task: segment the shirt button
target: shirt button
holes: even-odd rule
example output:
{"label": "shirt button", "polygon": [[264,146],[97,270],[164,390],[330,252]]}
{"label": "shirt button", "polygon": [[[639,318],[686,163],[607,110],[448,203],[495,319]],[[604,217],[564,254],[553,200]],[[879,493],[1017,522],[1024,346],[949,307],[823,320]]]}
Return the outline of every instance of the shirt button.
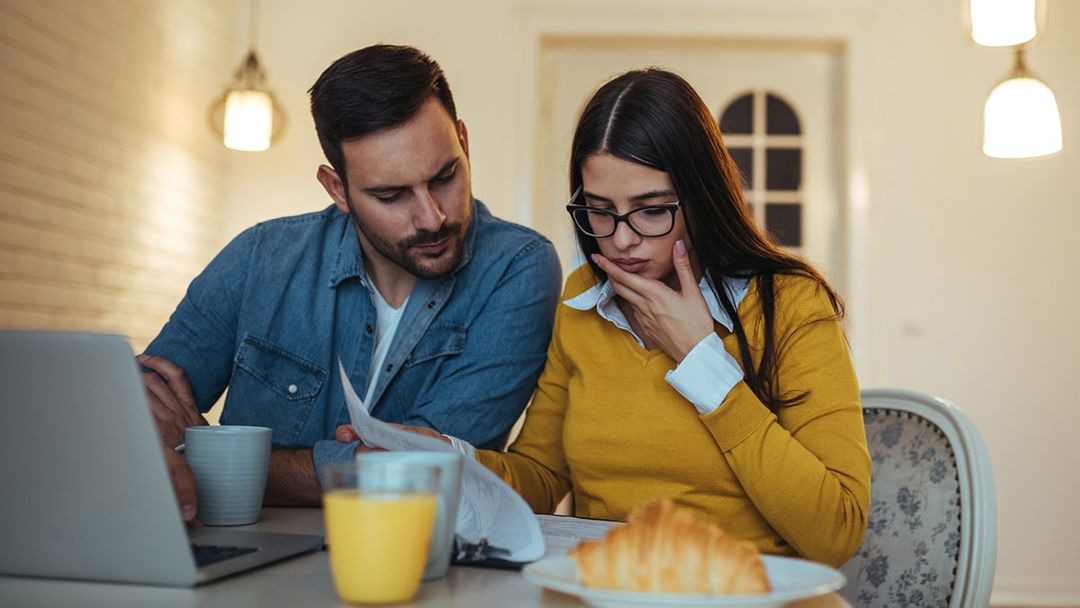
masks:
{"label": "shirt button", "polygon": [[370,334],[373,332],[373,327],[371,324],[367,324],[366,327],[366,331],[369,335]]}
{"label": "shirt button", "polygon": [[436,301],[429,301],[427,305],[427,306],[429,309],[434,308],[435,304],[436,306]]}
{"label": "shirt button", "polygon": [[290,384],[287,388],[288,393],[291,394],[296,394],[298,391],[298,386],[294,384]]}

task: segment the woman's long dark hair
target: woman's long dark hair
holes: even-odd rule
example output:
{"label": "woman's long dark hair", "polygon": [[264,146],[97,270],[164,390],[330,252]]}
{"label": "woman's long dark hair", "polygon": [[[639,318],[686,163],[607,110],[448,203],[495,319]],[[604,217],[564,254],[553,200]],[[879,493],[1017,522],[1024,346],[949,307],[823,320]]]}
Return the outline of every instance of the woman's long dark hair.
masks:
{"label": "woman's long dark hair", "polygon": [[[722,141],[718,125],[700,97],[682,77],[667,71],[653,68],[628,72],[604,84],[586,105],[574,135],[570,164],[570,193],[582,186],[581,166],[593,154],[604,153],[668,173],[680,200],[688,236],[701,269],[714,279],[713,290],[719,302],[731,318],[738,343],[746,383],[771,410],[803,401],[805,394],[785,396],[776,381],[777,356],[774,275],[781,274],[800,275],[814,279],[826,290],[837,319],[843,316],[843,303],[824,278],[806,262],[783,251],[756,225],[742,197],[738,170]],[[760,295],[764,325],[764,349],[758,366],[754,365],[746,333],[728,290],[723,287],[722,277],[755,277]],[[600,252],[596,239],[577,230],[577,238],[595,277],[605,281],[606,274],[591,261],[591,254]]]}

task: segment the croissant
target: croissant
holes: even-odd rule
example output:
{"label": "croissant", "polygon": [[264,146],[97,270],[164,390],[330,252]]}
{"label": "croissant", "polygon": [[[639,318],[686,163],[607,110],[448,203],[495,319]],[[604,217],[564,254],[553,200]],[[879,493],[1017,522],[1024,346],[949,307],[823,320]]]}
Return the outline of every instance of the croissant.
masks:
{"label": "croissant", "polygon": [[568,553],[576,561],[581,582],[589,587],[635,591],[675,593],[716,594],[763,593],[771,590],[764,565],[756,547],[751,543],[733,538],[717,526],[699,521],[689,509],[677,507],[671,499],[665,499],[648,504],[631,514],[626,524],[611,530],[602,540],[582,541]]}

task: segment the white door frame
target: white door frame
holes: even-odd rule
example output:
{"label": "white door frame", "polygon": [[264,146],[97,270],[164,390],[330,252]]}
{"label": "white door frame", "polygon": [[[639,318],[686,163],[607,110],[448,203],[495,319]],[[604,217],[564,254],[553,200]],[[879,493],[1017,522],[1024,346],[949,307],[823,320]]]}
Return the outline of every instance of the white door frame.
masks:
{"label": "white door frame", "polygon": [[870,331],[869,293],[869,242],[871,189],[875,174],[870,151],[875,114],[873,103],[875,76],[872,65],[874,19],[872,13],[838,15],[828,11],[811,11],[794,16],[780,12],[755,9],[751,4],[713,10],[698,8],[677,11],[615,11],[565,5],[555,9],[523,6],[513,9],[514,60],[516,80],[509,89],[518,120],[515,127],[514,202],[517,221],[531,226],[533,218],[534,162],[537,155],[537,122],[541,49],[544,38],[563,36],[600,36],[677,37],[764,42],[814,42],[839,43],[842,61],[841,114],[838,122],[844,130],[840,138],[839,218],[843,225],[846,251],[840,256],[845,274],[847,313],[847,332],[856,368],[864,384],[873,384],[869,355]]}

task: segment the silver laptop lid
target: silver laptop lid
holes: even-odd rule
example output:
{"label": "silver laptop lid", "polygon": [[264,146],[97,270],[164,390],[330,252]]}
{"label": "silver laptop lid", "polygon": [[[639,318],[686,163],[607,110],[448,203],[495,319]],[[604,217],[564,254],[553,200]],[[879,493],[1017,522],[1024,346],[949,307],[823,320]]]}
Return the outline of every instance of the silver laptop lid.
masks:
{"label": "silver laptop lid", "polygon": [[197,581],[196,570],[131,348],[120,335],[0,331],[0,386],[3,414],[0,424],[0,478],[4,494],[0,500],[0,573],[187,586]]}

